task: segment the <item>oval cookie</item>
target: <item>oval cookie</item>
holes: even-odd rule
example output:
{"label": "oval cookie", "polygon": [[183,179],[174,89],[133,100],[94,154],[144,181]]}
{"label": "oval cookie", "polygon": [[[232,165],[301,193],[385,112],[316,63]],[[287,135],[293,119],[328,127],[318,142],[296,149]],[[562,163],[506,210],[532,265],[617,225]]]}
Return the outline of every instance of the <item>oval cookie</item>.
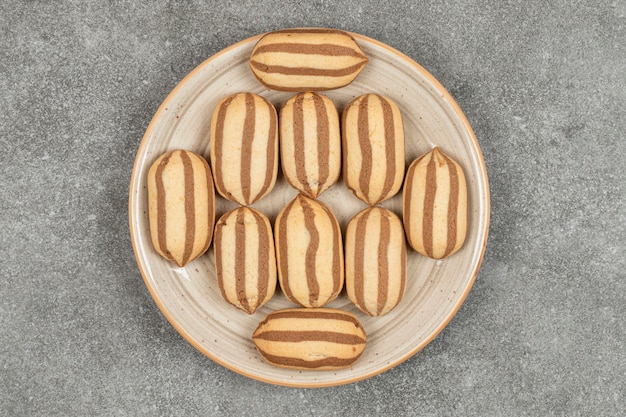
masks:
{"label": "oval cookie", "polygon": [[271,225],[266,216],[257,210],[246,207],[240,207],[223,214],[215,225],[214,241],[215,263],[217,282],[223,297],[227,302],[249,314],[253,314],[257,309],[271,299],[275,291],[277,278],[274,242]]}
{"label": "oval cookie", "polygon": [[467,188],[464,174],[462,169],[458,163],[435,147],[432,151],[415,160],[408,168],[403,193],[403,212],[405,232],[410,246],[419,253],[432,258],[438,259],[446,257],[454,253],[461,248],[465,240],[467,225]]}
{"label": "oval cookie", "polygon": [[148,193],[149,219],[151,239],[155,249],[160,255],[182,267],[207,251],[212,239],[215,216],[215,195],[212,175],[207,161],[201,156],[187,150],[175,150],[160,156],[152,165],[148,173]]}
{"label": "oval cookie", "polygon": [[311,29],[289,29],[272,32],[263,36],[254,47],[250,59],[250,67],[254,75],[260,83],[270,89],[285,91],[318,91],[334,89],[345,86],[353,81],[369,61],[353,37],[344,31],[329,29]]}
{"label": "oval cookie", "polygon": [[245,206],[254,203],[271,191],[276,181],[278,169],[278,125],[276,108],[266,99],[253,93],[238,93],[225,98],[218,103],[212,115],[210,131],[210,156],[216,188],[220,195],[229,200]]}
{"label": "oval cookie", "polygon": [[275,241],[279,281],[282,291],[289,300],[304,307],[320,307],[336,298],[344,284],[344,266],[342,237],[339,223],[329,208],[322,203],[300,194],[278,214],[275,224]]}
{"label": "oval cookie", "polygon": [[389,99],[376,94],[367,94],[359,97],[350,103],[342,112],[343,176],[345,185],[350,190],[360,199],[370,205],[375,205],[397,194],[401,188],[404,177],[405,151],[404,142],[404,131],[401,113],[397,105]]}
{"label": "oval cookie", "polygon": [[319,308],[306,309],[302,308],[275,311],[269,314],[259,325],[253,334],[252,339],[259,352],[265,361],[273,365],[285,368],[309,370],[324,370],[345,368],[351,366],[361,355],[366,345],[366,334],[359,320],[351,313],[337,309]]}
{"label": "oval cookie", "polygon": [[406,245],[404,232],[401,220],[392,212],[386,209],[378,207],[371,207],[358,213],[349,223],[346,230],[345,247],[346,288],[349,299],[362,311],[371,316],[381,316],[386,314],[400,302],[404,294],[406,282]]}
{"label": "oval cookie", "polygon": [[282,106],[279,117],[281,166],[287,181],[295,188],[309,197],[316,198],[337,181],[341,168],[341,142],[339,116],[335,106],[329,98],[313,92],[305,92],[292,97]]}

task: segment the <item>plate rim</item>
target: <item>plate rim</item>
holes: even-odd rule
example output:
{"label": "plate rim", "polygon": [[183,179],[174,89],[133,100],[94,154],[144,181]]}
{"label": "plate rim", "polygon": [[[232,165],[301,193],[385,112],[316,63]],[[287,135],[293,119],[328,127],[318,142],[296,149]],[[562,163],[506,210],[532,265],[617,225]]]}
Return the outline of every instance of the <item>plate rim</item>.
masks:
{"label": "plate rim", "polygon": [[[478,160],[483,188],[485,193],[484,200],[485,205],[483,241],[476,265],[463,292],[449,313],[430,335],[412,349],[390,362],[368,373],[339,381],[298,383],[298,381],[279,381],[252,374],[229,364],[200,345],[171,315],[152,286],[140,257],[133,219],[135,208],[135,194],[137,190],[133,188],[139,174],[140,155],[142,155],[157,121],[175,95],[199,72],[217,58],[251,42],[257,41],[266,34],[274,31],[261,33],[236,42],[210,56],[199,64],[180,80],[161,103],[152,118],[143,135],[135,156],[130,179],[128,210],[129,230],[135,259],[145,284],[154,302],[172,327],[190,344],[201,353],[216,363],[236,373],[258,381],[274,385],[298,388],[320,388],[344,385],[364,380],[383,373],[405,362],[434,340],[450,322],[464,303],[475,281],[483,261],[490,227],[491,207],[489,181],[484,158],[476,136],[466,116],[456,101],[446,88],[428,71],[409,56],[389,45],[371,37],[342,29],[358,41],[370,43],[395,55],[411,66],[429,81],[448,103],[461,122],[470,139]],[[311,27],[295,27],[285,29],[314,29]]]}

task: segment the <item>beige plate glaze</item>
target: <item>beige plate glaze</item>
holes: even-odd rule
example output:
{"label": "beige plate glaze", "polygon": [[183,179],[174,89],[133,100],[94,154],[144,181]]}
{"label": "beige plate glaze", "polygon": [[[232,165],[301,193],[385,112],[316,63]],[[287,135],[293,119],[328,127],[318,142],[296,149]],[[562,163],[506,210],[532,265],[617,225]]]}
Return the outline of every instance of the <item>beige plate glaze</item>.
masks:
{"label": "beige plate glaze", "polygon": [[[353,34],[370,60],[363,72],[347,87],[324,93],[332,99],[340,111],[352,99],[364,93],[375,92],[389,97],[398,104],[403,114],[406,133],[406,164],[437,145],[461,164],[467,177],[469,205],[469,229],[464,248],[443,261],[430,260],[411,251],[408,257],[408,280],[405,297],[395,309],[382,318],[371,318],[358,311],[343,294],[328,306],[351,311],[359,317],[367,333],[367,346],[361,358],[350,368],[337,371],[294,371],[274,367],[263,362],[251,341],[251,334],[262,319],[272,310],[293,307],[280,292],[267,304],[250,317],[226,303],[221,297],[215,278],[213,249],[182,269],[163,259],[153,250],[149,234],[146,177],[150,165],[162,153],[177,148],[194,151],[208,158],[210,116],[217,102],[227,95],[241,91],[259,93],[279,108],[292,94],[267,90],[255,80],[248,66],[248,58],[260,35],[237,43],[206,60],[188,75],[170,94],[158,110],[146,132],[137,154],[130,185],[129,211],[131,236],[137,261],[148,289],[162,312],[182,336],[200,351],[219,364],[248,377],[274,384],[302,387],[320,387],[344,384],[371,377],[405,361],[429,343],[450,321],[466,297],[478,272],[486,244],[490,211],[487,175],[479,146],[468,122],[455,101],[433,76],[405,55],[382,43],[360,35]],[[347,191],[340,180],[320,197],[335,213],[344,229],[349,219],[366,206]],[[296,195],[281,176],[274,190],[253,206],[266,214],[273,222],[279,210]],[[401,194],[382,204],[401,216]],[[219,197],[216,203],[217,216],[236,206]]]}

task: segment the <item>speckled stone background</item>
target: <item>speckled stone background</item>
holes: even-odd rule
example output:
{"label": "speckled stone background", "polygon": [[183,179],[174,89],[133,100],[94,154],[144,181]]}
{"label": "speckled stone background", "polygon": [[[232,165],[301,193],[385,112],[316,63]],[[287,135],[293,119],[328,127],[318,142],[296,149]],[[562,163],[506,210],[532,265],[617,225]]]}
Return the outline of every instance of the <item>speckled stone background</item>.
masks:
{"label": "speckled stone background", "polygon": [[[624,416],[626,405],[626,1],[396,1],[175,1],[148,3],[136,1],[1,1],[0,11],[0,416],[259,416],[407,415],[444,416]],[[490,234],[483,265],[467,300],[451,323],[430,345],[402,365],[369,380],[329,389],[295,389],[267,385],[228,371],[197,352],[169,324],[150,297],[135,262],[128,230],[128,188],[134,157],[144,131],[162,100],[189,71],[220,49],[257,33],[293,26],[337,27],[370,36],[397,48],[424,66],[453,94],[471,123],[481,145],[490,177],[492,212]]]}

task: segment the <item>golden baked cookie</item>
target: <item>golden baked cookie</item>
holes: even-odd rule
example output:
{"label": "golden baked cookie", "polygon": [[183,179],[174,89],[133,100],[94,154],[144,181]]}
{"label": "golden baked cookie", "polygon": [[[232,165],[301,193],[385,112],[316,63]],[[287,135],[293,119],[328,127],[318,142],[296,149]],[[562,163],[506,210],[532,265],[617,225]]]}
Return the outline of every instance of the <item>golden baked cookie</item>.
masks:
{"label": "golden baked cookie", "polygon": [[323,308],[298,308],[275,311],[269,314],[259,325],[253,334],[252,339],[263,359],[270,364],[284,368],[310,370],[325,370],[340,369],[348,367],[355,363],[364,351],[366,344],[366,334],[359,320],[351,313],[337,309]]}
{"label": "golden baked cookie", "polygon": [[352,36],[346,32],[338,30],[310,28],[311,29],[289,29],[272,32],[265,35],[259,40],[252,52],[250,59],[250,67],[253,74],[261,84],[270,89],[285,91],[318,91],[334,89],[347,85],[355,79],[367,63],[368,59]]}
{"label": "golden baked cookie", "polygon": [[155,249],[160,255],[182,267],[207,251],[212,239],[215,216],[215,194],[212,176],[208,163],[202,156],[186,150],[175,150],[161,155],[152,165],[148,173],[148,193],[149,219],[151,239]]}
{"label": "golden baked cookie", "polygon": [[220,101],[212,114],[210,132],[210,156],[216,190],[225,198],[245,206],[253,203],[269,193],[275,185],[278,169],[278,124],[276,108],[266,99],[253,93],[239,93],[226,97]]}
{"label": "golden baked cookie", "polygon": [[462,246],[466,236],[468,212],[467,207],[467,188],[464,173],[460,165],[436,147],[433,150],[415,160],[408,168],[403,193],[403,218],[406,235],[410,246],[422,255],[437,259],[444,258],[458,251]]}
{"label": "golden baked cookie", "polygon": [[302,194],[298,194],[294,200],[281,210],[276,219],[274,231],[279,281],[282,291],[289,300],[304,307],[320,307],[336,298],[344,285],[344,266],[342,236],[338,221],[327,206]]}
{"label": "golden baked cookie", "polygon": [[366,94],[355,99],[342,112],[343,178],[346,187],[354,193],[361,200],[372,206],[384,201],[398,193],[403,183],[405,161],[404,130],[401,113],[397,105],[391,99],[375,94]]}
{"label": "golden baked cookie", "polygon": [[274,240],[270,222],[264,214],[252,208],[240,207],[223,214],[215,225],[214,243],[215,263],[217,282],[223,298],[232,305],[252,315],[256,310],[270,300],[275,291],[277,280]]}
{"label": "golden baked cookie", "polygon": [[309,197],[316,198],[337,181],[341,168],[341,140],[339,118],[337,110],[333,103],[328,97],[312,92],[305,92],[292,97],[281,107],[279,121],[281,166],[287,181],[295,188]]}
{"label": "golden baked cookie", "polygon": [[400,302],[404,294],[406,283],[406,244],[403,226],[399,217],[389,210],[379,207],[370,207],[358,213],[349,223],[346,230],[345,243],[345,262],[346,274],[345,279],[348,298],[361,310],[371,316],[381,316],[386,314]]}

